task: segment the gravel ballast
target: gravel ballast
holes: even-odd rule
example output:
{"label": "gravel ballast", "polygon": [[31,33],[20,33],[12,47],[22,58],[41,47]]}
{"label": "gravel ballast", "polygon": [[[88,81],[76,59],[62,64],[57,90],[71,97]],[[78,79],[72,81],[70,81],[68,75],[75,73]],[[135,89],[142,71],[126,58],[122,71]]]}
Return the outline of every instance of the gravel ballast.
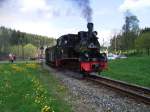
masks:
{"label": "gravel ballast", "polygon": [[99,85],[95,83],[91,82],[88,81],[83,79],[83,80],[76,78],[70,76],[73,75],[77,75],[72,72],[60,71],[59,71],[49,67],[44,64],[43,63],[43,67],[51,72],[51,74],[55,76],[57,78],[67,87],[69,91],[69,95],[64,98],[73,106],[73,110],[76,112],[150,112],[150,105],[147,105],[141,102],[137,101],[136,100],[123,95],[123,94],[118,93],[102,85]]}

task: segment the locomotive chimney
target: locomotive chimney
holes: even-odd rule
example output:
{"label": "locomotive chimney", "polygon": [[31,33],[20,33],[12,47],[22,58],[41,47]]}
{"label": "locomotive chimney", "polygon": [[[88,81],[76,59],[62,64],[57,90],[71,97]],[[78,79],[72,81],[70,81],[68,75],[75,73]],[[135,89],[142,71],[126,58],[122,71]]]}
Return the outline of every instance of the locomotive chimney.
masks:
{"label": "locomotive chimney", "polygon": [[88,34],[89,38],[92,38],[93,27],[93,23],[88,23],[87,26],[88,30]]}
{"label": "locomotive chimney", "polygon": [[88,32],[93,32],[93,23],[89,23],[87,24]]}

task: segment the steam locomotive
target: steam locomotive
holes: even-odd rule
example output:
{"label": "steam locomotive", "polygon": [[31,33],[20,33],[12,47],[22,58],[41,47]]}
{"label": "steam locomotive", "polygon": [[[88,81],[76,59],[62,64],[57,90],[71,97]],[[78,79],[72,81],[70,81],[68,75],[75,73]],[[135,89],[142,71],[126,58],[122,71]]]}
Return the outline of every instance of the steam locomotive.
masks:
{"label": "steam locomotive", "polygon": [[98,41],[97,32],[95,31],[93,31],[93,23],[88,23],[87,25],[88,31],[79,31],[78,34],[70,34],[64,35],[57,39],[57,43],[55,46],[46,48],[45,52],[46,58],[46,64],[56,67],[66,68],[72,70],[79,71],[84,73],[99,72],[107,68],[107,58],[105,53],[100,53],[100,45]]}

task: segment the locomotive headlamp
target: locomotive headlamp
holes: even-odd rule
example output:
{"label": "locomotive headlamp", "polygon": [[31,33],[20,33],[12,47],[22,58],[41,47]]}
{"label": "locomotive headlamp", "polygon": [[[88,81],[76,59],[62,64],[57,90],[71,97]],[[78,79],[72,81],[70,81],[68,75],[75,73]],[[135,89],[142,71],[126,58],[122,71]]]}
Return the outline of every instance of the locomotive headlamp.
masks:
{"label": "locomotive headlamp", "polygon": [[89,57],[88,53],[85,53],[85,56],[88,58]]}
{"label": "locomotive headlamp", "polygon": [[91,48],[95,48],[97,47],[93,44],[95,43],[90,43],[88,47]]}

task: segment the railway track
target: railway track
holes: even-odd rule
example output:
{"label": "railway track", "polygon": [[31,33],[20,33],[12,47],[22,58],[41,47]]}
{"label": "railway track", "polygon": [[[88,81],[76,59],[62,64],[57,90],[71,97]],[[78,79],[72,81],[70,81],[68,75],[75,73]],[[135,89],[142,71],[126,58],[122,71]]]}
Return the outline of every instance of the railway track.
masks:
{"label": "railway track", "polygon": [[62,72],[65,73],[63,74],[74,78],[81,79],[88,79],[86,80],[91,81],[98,84],[101,84],[110,88],[125,95],[126,96],[127,96],[131,97],[135,99],[143,102],[150,105],[150,89],[148,88],[143,87],[135,85],[132,85],[121,81],[115,80],[108,78],[100,76],[96,74],[93,74],[87,75],[83,78],[80,73],[64,69],[54,69]]}
{"label": "railway track", "polygon": [[121,81],[113,80],[109,78],[99,76],[94,74],[93,76],[93,74],[91,75],[86,76],[86,79],[94,82],[102,84],[109,87],[110,88],[111,88],[126,95],[127,96],[129,96],[135,99],[143,102],[150,105],[150,89],[148,88],[143,87],[135,85],[132,85]]}

